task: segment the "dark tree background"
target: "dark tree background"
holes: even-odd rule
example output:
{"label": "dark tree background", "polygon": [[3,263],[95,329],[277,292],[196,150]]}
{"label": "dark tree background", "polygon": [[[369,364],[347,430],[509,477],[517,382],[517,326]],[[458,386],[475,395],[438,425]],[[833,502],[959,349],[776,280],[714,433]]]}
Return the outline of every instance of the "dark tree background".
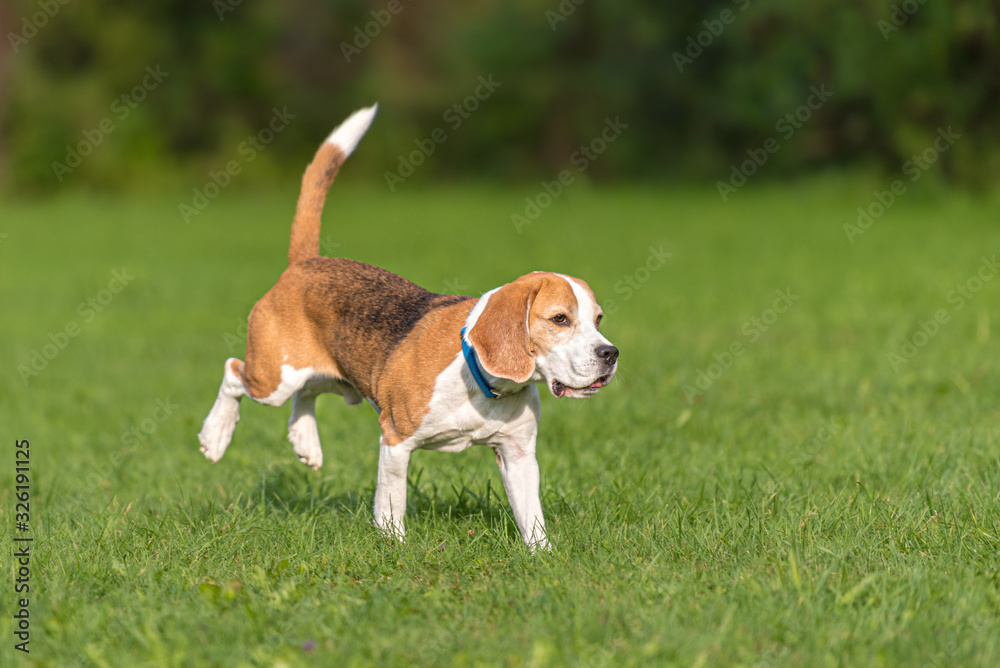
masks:
{"label": "dark tree background", "polygon": [[[315,146],[349,111],[377,100],[381,106],[378,124],[358,158],[381,171],[397,169],[398,157],[441,126],[449,136],[415,178],[551,179],[580,145],[598,136],[608,116],[629,126],[588,172],[592,177],[657,181],[667,178],[724,180],[732,166],[775,137],[781,148],[769,158],[768,175],[784,176],[831,168],[899,171],[905,160],[931,146],[940,128],[950,127],[963,138],[942,156],[934,177],[971,187],[991,187],[1000,175],[1000,2],[985,0],[813,0],[674,1],[538,0],[324,2],[320,0],[149,0],[5,0],[0,11],[4,44],[0,52],[0,167],[7,189],[25,193],[71,186],[105,189],[148,188],[172,179],[200,177],[235,157],[241,141],[266,126],[276,107],[297,116],[265,152],[255,178],[296,178]],[[51,166],[109,117],[115,127],[62,183]],[[491,75],[501,86],[454,130],[442,116],[476,90],[478,77]],[[113,102],[142,82],[148,65],[170,74],[122,119],[112,109]],[[833,93],[786,139],[776,124],[807,101],[813,86]]]}

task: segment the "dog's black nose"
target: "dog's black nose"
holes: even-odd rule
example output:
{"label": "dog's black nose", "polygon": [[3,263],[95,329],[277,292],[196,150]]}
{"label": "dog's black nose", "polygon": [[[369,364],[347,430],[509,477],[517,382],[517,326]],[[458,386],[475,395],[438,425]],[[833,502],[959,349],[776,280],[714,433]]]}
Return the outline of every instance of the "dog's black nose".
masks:
{"label": "dog's black nose", "polygon": [[596,355],[604,361],[609,366],[613,366],[616,362],[620,351],[613,345],[600,345],[595,350]]}

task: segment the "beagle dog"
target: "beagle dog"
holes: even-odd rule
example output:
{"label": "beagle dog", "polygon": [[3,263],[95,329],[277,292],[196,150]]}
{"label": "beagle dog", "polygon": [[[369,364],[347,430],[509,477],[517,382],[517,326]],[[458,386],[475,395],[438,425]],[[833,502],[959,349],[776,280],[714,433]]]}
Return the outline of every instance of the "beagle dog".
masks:
{"label": "beagle dog", "polygon": [[477,444],[493,448],[517,526],[531,549],[549,547],[539,496],[539,470],[535,455],[540,406],[537,383],[544,383],[555,397],[591,397],[615,375],[619,351],[599,331],[602,313],[589,286],[580,279],[551,272],[533,272],[476,298],[432,293],[385,269],[349,259],[321,257],[319,251],[321,215],[328,190],[339,169],[371,124],[378,105],[357,111],[332,132],[306,170],[292,228],[288,266],[272,289],[255,304],[249,319],[246,360],[227,359],[219,394],[199,433],[202,453],[214,463],[220,461],[233,435],[243,395],[264,405],[279,406],[292,399],[288,436],[300,461],[318,470],[324,461],[315,416],[315,399],[322,393],[340,394],[349,406],[366,400],[378,411],[381,434],[373,521],[382,531],[403,539],[409,456],[419,448],[455,453]]}

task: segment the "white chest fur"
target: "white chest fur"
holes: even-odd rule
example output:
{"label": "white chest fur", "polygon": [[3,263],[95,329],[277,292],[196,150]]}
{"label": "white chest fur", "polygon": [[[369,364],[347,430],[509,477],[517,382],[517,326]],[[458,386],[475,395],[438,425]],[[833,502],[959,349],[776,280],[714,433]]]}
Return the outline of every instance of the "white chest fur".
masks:
{"label": "white chest fur", "polygon": [[535,452],[540,405],[537,387],[533,383],[513,395],[487,399],[476,387],[463,357],[460,353],[437,378],[427,414],[416,433],[397,445],[381,444],[374,508],[375,523],[386,532],[401,537],[405,532],[403,521],[406,506],[407,470],[411,453],[419,448],[453,452],[461,451],[473,445],[484,445],[494,448],[506,492],[517,524],[524,540],[532,549],[548,547],[539,495],[539,473]]}
{"label": "white chest fur", "polygon": [[499,446],[534,440],[540,414],[540,405],[537,387],[531,385],[514,395],[488,399],[477,390],[471,394],[469,387],[476,387],[463,357],[460,353],[437,378],[427,414],[417,431],[405,442],[411,449],[424,448],[456,453],[473,445]]}

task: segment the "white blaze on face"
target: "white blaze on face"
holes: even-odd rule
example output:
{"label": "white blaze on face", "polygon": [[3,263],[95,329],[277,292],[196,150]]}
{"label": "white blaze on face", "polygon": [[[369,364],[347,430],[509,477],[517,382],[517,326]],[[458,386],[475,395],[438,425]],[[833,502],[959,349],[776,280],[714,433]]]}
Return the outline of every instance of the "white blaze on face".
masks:
{"label": "white blaze on face", "polygon": [[[591,387],[604,377],[614,375],[614,367],[609,371],[603,360],[596,354],[596,349],[603,345],[613,345],[597,329],[596,324],[599,308],[587,290],[577,282],[560,274],[556,274],[569,283],[576,300],[576,308],[572,322],[573,332],[571,338],[554,346],[544,355],[536,358],[537,369],[542,373],[554,394],[553,382],[557,381],[566,387],[566,396],[588,396],[598,389]],[[585,390],[580,393],[573,390]]]}

